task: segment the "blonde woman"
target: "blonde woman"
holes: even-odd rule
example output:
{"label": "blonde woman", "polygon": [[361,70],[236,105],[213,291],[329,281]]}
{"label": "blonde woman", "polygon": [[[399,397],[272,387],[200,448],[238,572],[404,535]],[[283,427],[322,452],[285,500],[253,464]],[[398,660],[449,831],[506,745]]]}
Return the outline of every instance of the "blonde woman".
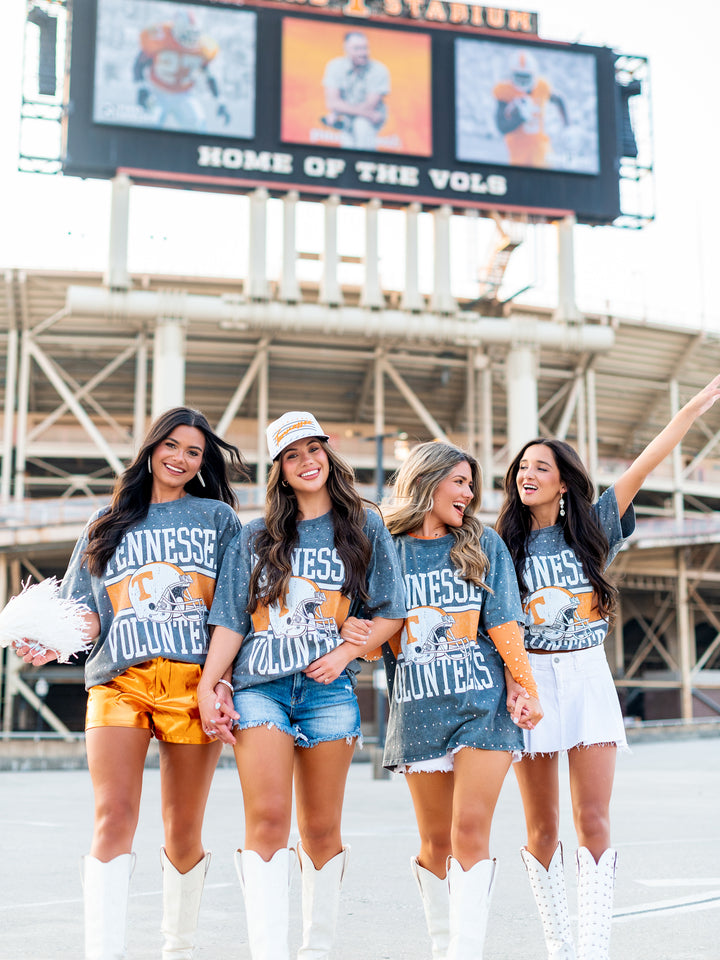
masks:
{"label": "blonde woman", "polygon": [[495,805],[514,752],[523,749],[520,725],[531,728],[543,717],[518,623],[522,614],[515,573],[509,553],[495,531],[484,528],[476,516],[481,496],[481,470],[473,457],[448,443],[428,442],[415,448],[399,471],[386,521],[399,555],[408,613],[401,632],[382,648],[391,695],[384,765],[407,776],[420,834],[420,852],[410,863],[421,893],[435,960],[477,960],[482,956],[490,898],[496,877],[496,861],[490,858],[489,835]]}
{"label": "blonde woman", "polygon": [[[228,552],[210,619],[216,627],[197,696],[205,725],[216,729],[220,738],[234,745],[245,810],[246,843],[236,859],[245,898],[250,949],[253,960],[285,960],[288,956],[288,878],[294,852],[288,849],[294,780],[300,842],[297,850],[302,872],[303,938],[299,960],[324,960],[331,949],[348,850],[341,840],[341,817],[346,779],[356,740],[361,734],[352,663],[361,647],[345,640],[343,625],[353,605],[369,610],[371,643],[381,643],[398,629],[405,611],[395,550],[379,513],[366,508],[353,486],[353,472],[329,445],[327,436],[311,413],[292,411],[282,416],[267,428],[268,444],[273,463],[268,480],[265,517],[247,525]],[[231,684],[220,682],[233,661],[232,685],[235,701],[216,695]],[[236,734],[222,721],[234,722]]]}

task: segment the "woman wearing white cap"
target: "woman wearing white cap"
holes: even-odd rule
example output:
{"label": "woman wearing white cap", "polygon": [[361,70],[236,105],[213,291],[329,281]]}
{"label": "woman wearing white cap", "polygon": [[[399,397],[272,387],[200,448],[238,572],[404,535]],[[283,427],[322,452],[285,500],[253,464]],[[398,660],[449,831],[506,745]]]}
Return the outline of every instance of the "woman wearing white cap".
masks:
{"label": "woman wearing white cap", "polygon": [[[228,550],[209,620],[216,626],[198,692],[201,715],[208,725],[214,722],[220,738],[233,744],[243,793],[246,827],[245,848],[235,857],[245,897],[250,948],[253,960],[288,960],[288,878],[293,852],[288,849],[294,777],[300,843],[297,851],[302,872],[303,936],[299,960],[321,960],[330,954],[348,849],[342,845],[340,826],[345,783],[356,740],[362,733],[351,662],[366,646],[377,646],[397,631],[405,612],[397,554],[379,513],[366,508],[353,486],[353,470],[328,446],[328,439],[312,413],[292,411],[275,420],[266,431],[273,464],[269,475],[264,518],[247,525]],[[340,632],[345,619],[361,608],[372,623],[369,640],[345,640]],[[214,689],[234,660],[232,684],[234,699],[216,697]],[[226,723],[217,723],[220,698]]]}

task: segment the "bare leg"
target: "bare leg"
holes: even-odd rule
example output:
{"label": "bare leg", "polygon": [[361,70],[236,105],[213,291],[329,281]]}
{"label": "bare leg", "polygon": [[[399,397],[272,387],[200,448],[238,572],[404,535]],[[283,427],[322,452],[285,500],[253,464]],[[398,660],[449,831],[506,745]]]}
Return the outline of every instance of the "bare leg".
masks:
{"label": "bare leg", "polygon": [[355,745],[343,739],[321,743],[311,748],[295,748],[295,783],[298,825],[303,848],[318,870],[342,850],[341,820],[346,781]]}
{"label": "bare leg", "polygon": [[245,849],[257,852],[265,861],[269,861],[278,850],[287,846],[290,829],[292,806],[292,779],[294,756],[293,738],[275,727],[260,726],[243,730],[237,734],[235,756],[243,793],[246,826]]}
{"label": "bare leg", "polygon": [[420,851],[417,859],[420,865],[441,879],[446,876],[446,862],[452,851],[451,844],[451,833],[454,779],[453,772],[407,773],[405,777],[411,794],[420,836]]}
{"label": "bare leg", "polygon": [[168,743],[160,742],[161,803],[165,837],[165,848],[167,857],[180,874],[184,874],[195,866],[204,856],[201,834],[204,815],[211,782],[222,747],[219,742],[206,745]]}
{"label": "bare leg", "polygon": [[105,863],[122,854],[130,853],[138,820],[144,764],[150,738],[150,730],[119,727],[95,727],[86,731],[86,745],[89,769],[93,785],[95,804],[94,832],[90,852],[92,857]]}
{"label": "bare leg", "polygon": [[451,842],[452,846],[452,855],[466,871],[480,861],[489,859],[489,841],[492,818],[500,791],[511,762],[511,756],[508,752],[479,750],[472,748],[464,748],[454,755],[454,786]]}
{"label": "bare leg", "polygon": [[588,848],[597,863],[603,853],[610,845],[610,823],[609,810],[615,770],[617,749],[614,745],[599,744],[590,746],[573,748],[568,754],[573,817],[579,846]]}
{"label": "bare leg", "polygon": [[514,765],[523,804],[527,831],[527,849],[547,870],[557,847],[559,836],[559,782],[557,754],[525,758]]}

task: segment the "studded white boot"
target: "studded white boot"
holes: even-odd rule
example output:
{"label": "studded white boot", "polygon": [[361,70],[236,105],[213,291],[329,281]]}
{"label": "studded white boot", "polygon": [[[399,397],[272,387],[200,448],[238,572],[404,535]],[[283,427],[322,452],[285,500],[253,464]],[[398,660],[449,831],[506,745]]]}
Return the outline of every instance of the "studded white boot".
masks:
{"label": "studded white boot", "polygon": [[432,960],[446,960],[449,943],[449,883],[448,878],[440,878],[419,864],[417,858],[413,857],[410,862],[412,872],[421,894],[428,932],[431,938],[432,952]]}
{"label": "studded white boot", "polygon": [[569,917],[567,897],[563,866],[562,846],[559,842],[547,870],[526,848],[521,848],[521,856],[527,870],[532,890],[542,923],[549,960],[576,960]]}
{"label": "studded white boot", "polygon": [[617,853],[614,849],[606,849],[597,864],[588,848],[580,847],[577,852],[578,894],[578,921],[579,925],[578,960],[609,960],[609,945],[611,929],[614,887]]}

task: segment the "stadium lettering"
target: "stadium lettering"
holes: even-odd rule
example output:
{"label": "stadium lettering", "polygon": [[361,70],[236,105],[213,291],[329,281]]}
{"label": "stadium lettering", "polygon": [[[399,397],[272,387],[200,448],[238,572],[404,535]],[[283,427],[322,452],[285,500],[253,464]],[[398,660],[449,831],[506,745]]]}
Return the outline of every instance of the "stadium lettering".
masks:
{"label": "stadium lettering", "polygon": [[419,183],[419,171],[418,167],[363,161],[357,161],[354,166],[360,182],[369,182],[398,185],[409,187],[416,187]]}
{"label": "stadium lettering", "polygon": [[247,171],[258,170],[280,174],[290,174],[293,170],[293,158],[291,154],[275,153],[228,147],[201,145],[198,148],[198,166],[231,169],[243,169]]}
{"label": "stadium lettering", "polygon": [[433,168],[428,171],[433,187],[437,190],[444,190],[448,189],[457,192],[476,194],[489,194],[495,196],[504,196],[507,192],[507,182],[505,177],[500,175],[492,175],[485,177],[477,172],[457,171]]}
{"label": "stadium lettering", "polygon": [[306,175],[312,177],[324,177],[330,179],[335,179],[345,170],[346,164],[345,160],[334,158],[328,158],[316,156],[309,156],[304,161],[303,168]]}

